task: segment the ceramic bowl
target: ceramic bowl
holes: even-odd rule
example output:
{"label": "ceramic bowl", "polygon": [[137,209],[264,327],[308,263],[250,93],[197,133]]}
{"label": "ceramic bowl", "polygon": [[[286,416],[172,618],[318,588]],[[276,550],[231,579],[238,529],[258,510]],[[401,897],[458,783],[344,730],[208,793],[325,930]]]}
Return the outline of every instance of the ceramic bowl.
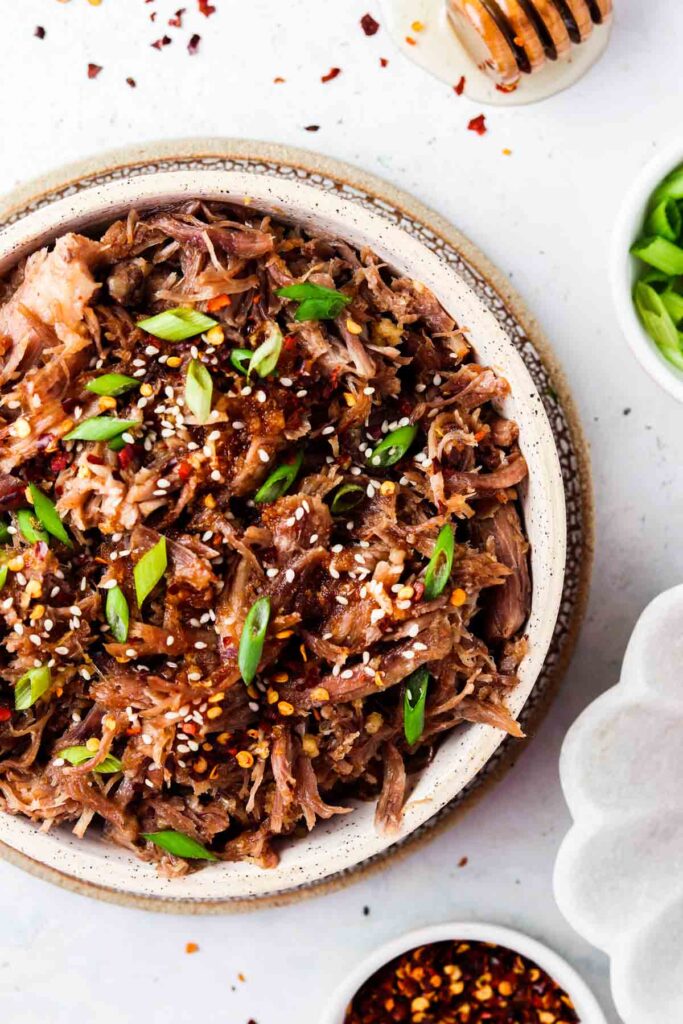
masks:
{"label": "ceramic bowl", "polygon": [[[401,273],[413,276],[428,285],[459,322],[467,325],[479,359],[499,369],[513,388],[505,412],[520,423],[522,447],[531,471],[524,497],[524,513],[532,550],[533,600],[528,627],[529,651],[520,668],[519,683],[510,697],[510,709],[518,715],[532,691],[551,643],[562,595],[566,552],[566,516],[562,476],[553,433],[542,402],[523,361],[505,330],[464,278],[400,224],[400,220],[369,209],[334,190],[322,190],[305,183],[295,174],[285,179],[262,173],[200,169],[131,176],[124,174],[103,185],[81,190],[41,207],[7,227],[0,239],[0,274],[19,258],[68,230],[83,230],[112,221],[133,206],[140,209],[194,197],[239,202],[246,198],[255,208],[298,221],[318,232],[337,234],[358,247],[367,245]],[[184,909],[277,896],[345,871],[385,850],[393,842],[402,840],[457,796],[487,763],[503,740],[502,732],[479,724],[456,729],[443,743],[430,766],[416,779],[399,834],[391,838],[377,834],[373,825],[374,805],[361,803],[352,814],[319,824],[307,838],[284,845],[280,866],[268,872],[248,863],[217,865],[175,881],[157,877],[154,867],[94,838],[76,839],[66,829],[43,833],[24,819],[0,814],[0,842],[25,855],[23,862],[48,866],[69,884],[79,881],[81,890],[144,905],[164,904],[160,909]]]}
{"label": "ceramic bowl", "polygon": [[580,717],[565,738],[560,765],[563,788],[575,823],[560,849],[555,872],[555,894],[561,910],[577,931],[611,957],[613,999],[625,1024],[679,1024],[683,1019],[683,794],[683,705],[681,701],[681,667],[683,656],[683,585],[658,596],[642,614],[627,648],[620,683],[600,697]]}
{"label": "ceramic bowl", "polygon": [[343,1024],[347,1007],[363,983],[389,961],[412,949],[430,943],[456,940],[493,943],[516,951],[534,962],[551,976],[571,998],[582,1024],[608,1024],[592,992],[570,964],[545,945],[520,932],[494,924],[453,922],[430,926],[407,934],[384,945],[367,956],[337,988],[323,1014],[320,1024]]}
{"label": "ceramic bowl", "polygon": [[624,199],[613,233],[610,260],[611,287],[618,321],[633,353],[646,371],[658,384],[679,401],[683,402],[683,372],[669,362],[643,328],[634,306],[632,294],[637,279],[642,275],[644,264],[630,255],[630,249],[641,233],[649,199],[656,188],[668,174],[683,164],[683,143],[679,143],[659,154],[643,168]]}

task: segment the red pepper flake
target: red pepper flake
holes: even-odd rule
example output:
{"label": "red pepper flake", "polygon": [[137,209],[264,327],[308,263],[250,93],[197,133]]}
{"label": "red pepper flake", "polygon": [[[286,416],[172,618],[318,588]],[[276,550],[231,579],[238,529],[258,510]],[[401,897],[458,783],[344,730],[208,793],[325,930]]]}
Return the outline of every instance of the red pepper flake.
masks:
{"label": "red pepper flake", "polygon": [[460,868],[464,868],[468,863],[469,858],[467,856],[463,856],[459,861],[458,863],[458,867]]}
{"label": "red pepper flake", "polygon": [[46,34],[46,31],[44,27],[39,25],[35,27],[34,36],[41,40],[45,38]]}
{"label": "red pepper flake", "polygon": [[416,604],[421,601],[425,591],[425,585],[422,581],[417,581],[414,585],[414,600]]}
{"label": "red pepper flake", "polygon": [[207,304],[207,308],[208,312],[215,312],[227,306],[231,305],[232,299],[227,293],[222,293],[210,299]]}
{"label": "red pepper flake", "polygon": [[186,461],[181,461],[178,466],[177,472],[180,480],[184,482],[191,476],[192,472],[192,466]]}
{"label": "red pepper flake", "polygon": [[510,84],[496,84],[495,89],[502,93],[507,94],[512,93],[516,91],[518,86],[515,82]]}
{"label": "red pepper flake", "polygon": [[215,13],[216,7],[207,0],[198,0],[198,5],[200,13],[207,17],[208,17]]}
{"label": "red pepper flake", "polygon": [[366,13],[360,20],[360,24],[366,36],[372,36],[376,34],[380,27],[380,25],[370,13]]}
{"label": "red pepper flake", "polygon": [[151,12],[149,16],[151,22],[155,22],[157,17],[157,12]]}
{"label": "red pepper flake", "polygon": [[380,60],[380,65],[383,69],[387,67],[389,63],[388,59],[381,57]]}
{"label": "red pepper flake", "polygon": [[6,707],[0,707],[0,723],[5,722],[11,719],[12,714],[10,709]]}
{"label": "red pepper flake", "polygon": [[274,84],[280,84],[285,83],[286,79],[280,76],[278,76],[273,79]]}
{"label": "red pepper flake", "polygon": [[87,67],[87,74],[89,79],[95,79],[99,75],[102,70],[102,66],[93,63],[89,63]]}
{"label": "red pepper flake", "polygon": [[176,11],[173,17],[169,19],[168,24],[170,27],[174,27],[181,28],[183,16],[186,12],[186,8],[181,8]]}
{"label": "red pepper flake", "polygon": [[197,943],[193,942],[187,942],[185,948],[186,954],[193,954],[199,952],[199,947]]}
{"label": "red pepper flake", "polygon": [[406,36],[405,39],[406,43],[411,46],[416,46],[417,42],[414,38],[410,36]]}
{"label": "red pepper flake", "polygon": [[315,132],[319,131],[320,127],[321,126],[317,125],[312,124],[312,125],[305,126],[305,130],[311,132]]}
{"label": "red pepper flake", "polygon": [[463,95],[466,83],[466,79],[464,75],[462,75],[457,84],[453,86],[454,92],[459,96]]}
{"label": "red pepper flake", "polygon": [[332,67],[329,72],[325,75],[321,76],[321,82],[325,83],[331,81],[337,77],[341,73],[341,69],[337,67]]}
{"label": "red pepper flake", "polygon": [[136,460],[140,459],[143,453],[143,449],[141,445],[127,444],[118,453],[118,464],[120,468],[125,470],[131,466]]}
{"label": "red pepper flake", "polygon": [[135,79],[131,77],[127,77],[126,79],[126,83],[132,88],[136,88],[136,84],[137,84]]}
{"label": "red pepper flake", "polygon": [[150,44],[152,48],[159,50],[168,45],[172,42],[171,38],[167,35],[164,36]]}
{"label": "red pepper flake", "polygon": [[198,51],[201,37],[198,33],[193,34],[188,43],[188,47],[187,47],[189,55],[195,55]]}
{"label": "red pepper flake", "polygon": [[53,456],[53,457],[50,461],[50,471],[57,474],[66,468],[69,463],[69,455],[65,452],[60,452]]}
{"label": "red pepper flake", "polygon": [[481,114],[469,121],[468,125],[468,129],[477,133],[478,135],[482,136],[487,133],[487,128],[485,120],[485,115]]}

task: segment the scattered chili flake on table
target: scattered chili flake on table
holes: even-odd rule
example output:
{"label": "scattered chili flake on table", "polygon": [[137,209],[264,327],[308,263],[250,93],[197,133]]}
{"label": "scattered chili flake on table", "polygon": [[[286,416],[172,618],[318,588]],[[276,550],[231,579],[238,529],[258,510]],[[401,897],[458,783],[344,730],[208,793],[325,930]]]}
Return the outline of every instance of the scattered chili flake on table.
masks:
{"label": "scattered chili flake on table", "polygon": [[407,36],[406,35],[405,40],[408,45],[415,46],[417,45],[417,41],[412,37],[411,36]]}
{"label": "scattered chili flake on table", "polygon": [[468,863],[469,859],[467,856],[463,856],[458,863],[458,867],[461,868],[465,867]]}
{"label": "scattered chili flake on table", "polygon": [[35,29],[34,34],[38,39],[44,39],[46,35],[46,29],[42,26],[38,25]]}
{"label": "scattered chili flake on table", "polygon": [[126,82],[131,88],[135,88],[137,83],[135,79],[131,77],[127,77]]}
{"label": "scattered chili flake on table", "polygon": [[199,951],[199,947],[197,943],[193,942],[188,942],[185,947],[186,954],[193,954]]}
{"label": "scattered chili flake on table", "polygon": [[321,77],[321,82],[325,83],[330,81],[334,79],[341,73],[341,69],[338,67],[332,67],[329,72]]}
{"label": "scattered chili flake on table", "polygon": [[155,48],[159,50],[168,45],[172,42],[171,38],[167,35],[164,36],[150,44],[152,48]]}
{"label": "scattered chili flake on table", "polygon": [[89,63],[87,67],[87,74],[89,79],[94,79],[99,75],[102,70],[102,66],[93,63]]}
{"label": "scattered chili flake on table", "polygon": [[316,132],[321,128],[319,127],[321,126],[312,124],[312,125],[305,126],[305,130],[311,132]]}
{"label": "scattered chili flake on table", "polygon": [[198,5],[200,13],[207,17],[208,17],[215,13],[216,7],[207,0],[198,0]]}
{"label": "scattered chili flake on table", "polygon": [[481,136],[487,133],[487,128],[485,119],[485,115],[481,114],[469,121],[468,125],[468,129],[475,132]]}
{"label": "scattered chili flake on table", "polygon": [[195,55],[198,51],[201,37],[198,33],[193,34],[188,43],[188,47],[187,48],[190,55]]}
{"label": "scattered chili flake on table", "polygon": [[389,63],[388,59],[381,57],[380,60],[380,66],[383,68],[387,67]]}
{"label": "scattered chili flake on table", "polygon": [[509,949],[492,944],[451,941],[436,943],[414,949],[387,964],[366,981],[353,999],[347,1011],[344,1024],[392,1024],[396,1022],[415,1024],[576,1024],[579,1020],[569,996],[548,974],[531,961]]}
{"label": "scattered chili flake on table", "polygon": [[174,16],[169,19],[168,23],[170,27],[176,27],[181,28],[183,16],[186,12],[186,8],[181,8],[176,11]]}
{"label": "scattered chili flake on table", "polygon": [[466,83],[466,79],[464,75],[462,75],[458,82],[453,88],[456,94],[459,96],[463,95]]}
{"label": "scattered chili flake on table", "polygon": [[366,36],[372,36],[376,34],[380,27],[380,25],[374,17],[370,13],[366,13],[360,20],[360,24]]}
{"label": "scattered chili flake on table", "polygon": [[278,76],[273,79],[274,84],[281,84],[286,82],[285,78],[280,76]]}

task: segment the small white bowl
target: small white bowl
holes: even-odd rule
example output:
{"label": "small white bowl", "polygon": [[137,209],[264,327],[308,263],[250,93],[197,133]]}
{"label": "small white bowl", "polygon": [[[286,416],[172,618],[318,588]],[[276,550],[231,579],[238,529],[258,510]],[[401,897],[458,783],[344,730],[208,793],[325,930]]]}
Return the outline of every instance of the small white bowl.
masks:
{"label": "small white bowl", "polygon": [[636,280],[641,276],[644,265],[630,254],[630,248],[640,235],[650,197],[659,184],[674,170],[683,164],[683,142],[679,141],[676,145],[659,154],[643,168],[625,198],[614,230],[610,260],[611,286],[619,323],[634,354],[642,366],[658,384],[679,401],[683,402],[683,373],[666,359],[642,326],[634,305],[632,294]]}
{"label": "small white bowl", "polygon": [[398,956],[412,949],[430,943],[459,940],[489,942],[514,950],[531,960],[545,971],[565,990],[572,1000],[582,1024],[607,1024],[606,1019],[590,989],[572,966],[556,953],[538,941],[520,932],[493,924],[452,922],[431,926],[408,933],[380,947],[367,956],[337,988],[322,1015],[320,1024],[343,1024],[348,1005],[364,982],[383,966]]}

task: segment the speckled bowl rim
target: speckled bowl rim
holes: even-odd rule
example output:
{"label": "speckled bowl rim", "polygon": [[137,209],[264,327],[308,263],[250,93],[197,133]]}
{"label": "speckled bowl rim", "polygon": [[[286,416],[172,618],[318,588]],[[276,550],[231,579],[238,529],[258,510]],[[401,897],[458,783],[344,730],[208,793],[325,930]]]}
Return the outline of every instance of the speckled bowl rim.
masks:
{"label": "speckled bowl rim", "polygon": [[[493,304],[499,305],[514,322],[516,348],[522,352],[528,345],[552,382],[548,384],[550,399],[561,412],[569,436],[562,441],[571,448],[571,481],[565,471],[565,487],[571,482],[574,494],[573,544],[579,546],[581,556],[563,594],[564,619],[561,639],[553,653],[552,671],[545,669],[545,686],[525,711],[524,726],[530,738],[546,711],[572,654],[587,602],[593,554],[593,506],[588,452],[565,378],[540,328],[502,274],[456,228],[414,198],[370,174],[330,158],[306,151],[257,141],[210,138],[148,143],[108,153],[62,168],[14,190],[0,202],[0,225],[13,221],[29,207],[74,192],[87,185],[97,185],[118,176],[141,174],[151,164],[181,165],[186,169],[218,161],[264,163],[263,173],[277,169],[310,178],[315,183],[331,180],[333,186],[369,197],[379,209],[385,209],[420,224],[426,234],[452,248],[485,283]],[[76,892],[119,904],[163,912],[195,914],[235,912],[288,904],[310,894],[335,890],[418,847],[453,821],[510,768],[525,745],[517,742],[515,746],[504,743],[472,782],[454,800],[400,842],[338,873],[285,891],[242,898],[201,899],[160,897],[132,894],[74,877],[0,842],[0,856],[39,877]]]}

